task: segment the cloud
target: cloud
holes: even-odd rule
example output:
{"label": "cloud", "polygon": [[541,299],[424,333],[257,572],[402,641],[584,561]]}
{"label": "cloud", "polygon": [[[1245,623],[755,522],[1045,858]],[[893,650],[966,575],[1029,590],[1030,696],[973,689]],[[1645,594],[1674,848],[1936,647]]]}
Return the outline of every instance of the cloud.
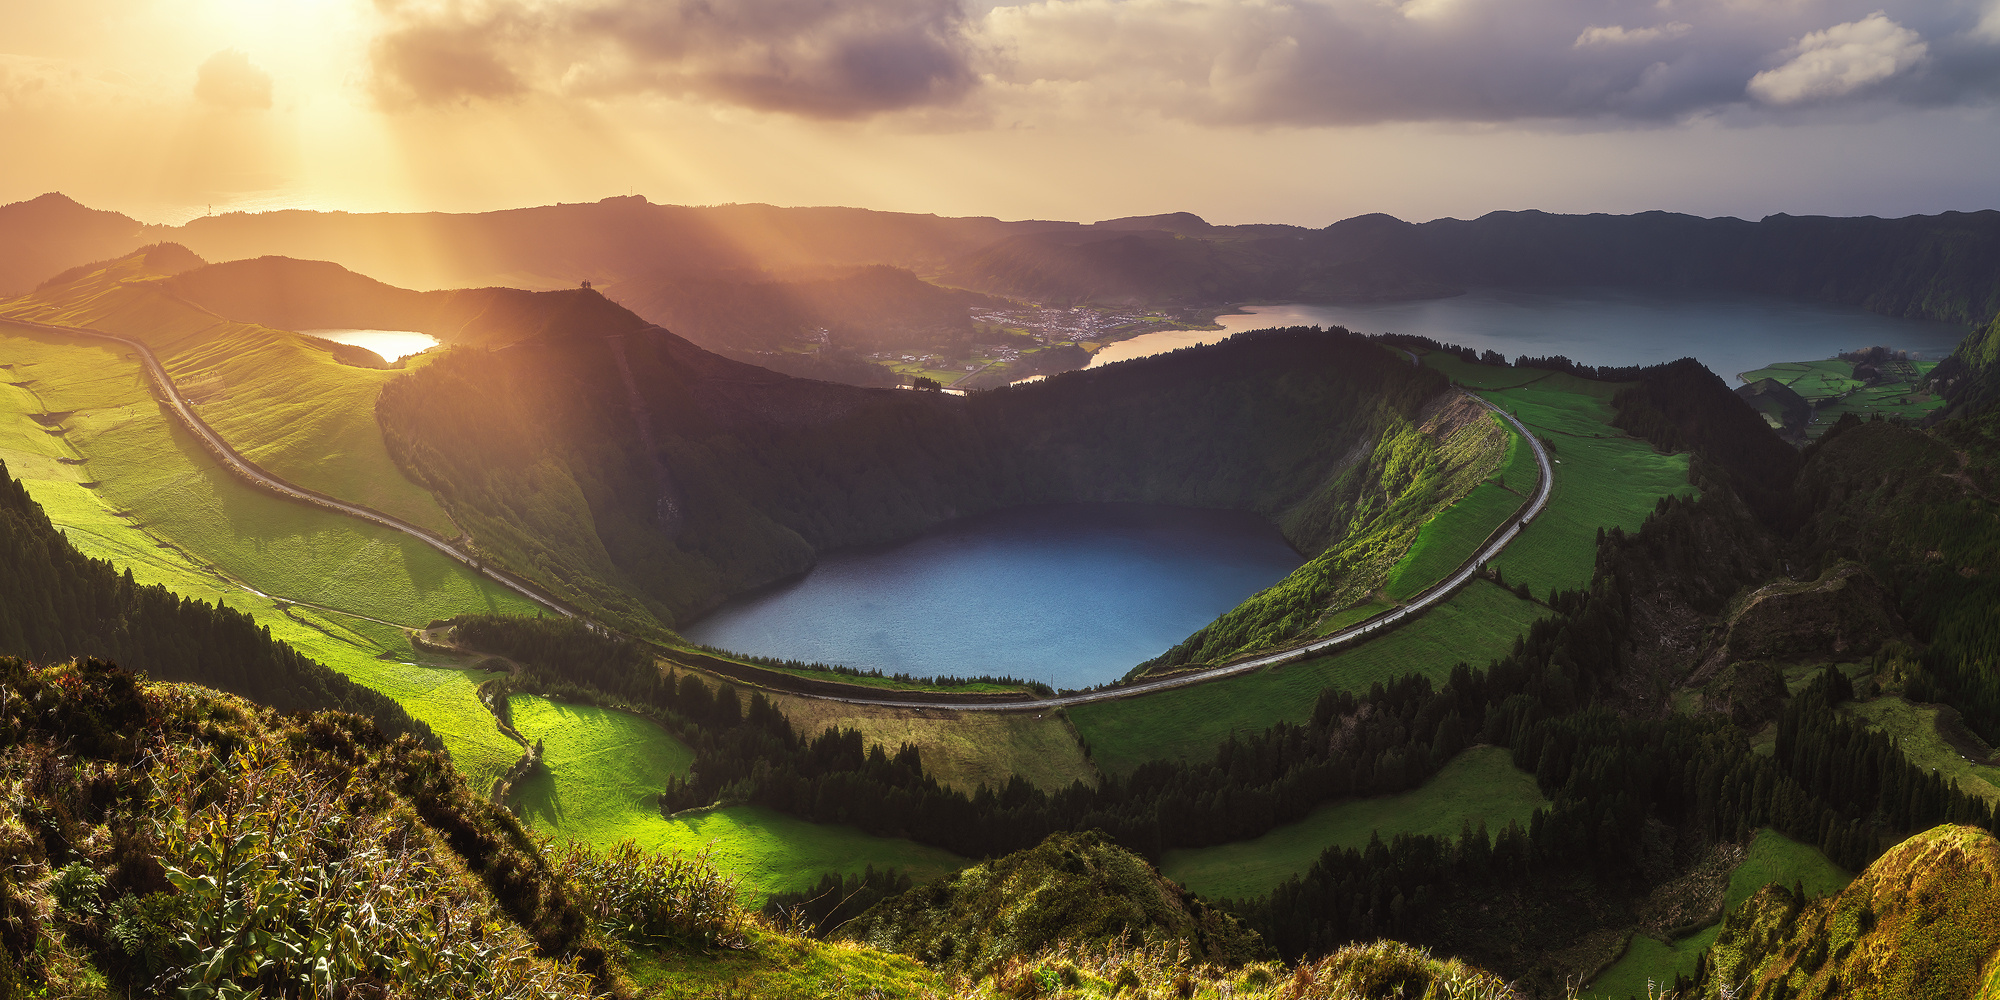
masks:
{"label": "cloud", "polygon": [[596,3],[552,4],[499,0],[476,7],[464,4],[420,7],[390,2],[395,25],[373,42],[373,85],[378,98],[389,107],[515,97],[532,91],[590,98],[642,95],[697,99],[815,118],[848,119],[899,110],[952,104],[976,85],[973,44],[958,0],[612,0]]}
{"label": "cloud", "polygon": [[1972,37],[1985,42],[2000,43],[2000,0],[1992,0],[1978,23],[1970,33]]}
{"label": "cloud", "polygon": [[1687,35],[1693,27],[1685,22],[1669,22],[1665,24],[1634,29],[1617,26],[1587,28],[1577,38],[1571,47],[1640,45],[1665,40],[1676,39]]}
{"label": "cloud", "polygon": [[1422,121],[1489,123],[1542,119],[1594,128],[1672,122],[1712,116],[1772,120],[1872,102],[1921,106],[1991,103],[2000,93],[2000,58],[1970,41],[1986,13],[1967,4],[1898,0],[1899,8],[1871,13],[1884,0],[1597,0],[1587,5],[1565,0],[1044,0],[993,9],[981,22],[983,42],[1008,57],[989,72],[989,102],[1042,102],[1043,107],[1077,109],[1077,118],[1144,113],[1208,123],[1303,126]]}
{"label": "cloud", "polygon": [[215,107],[234,110],[264,110],[272,107],[272,79],[270,74],[252,64],[246,54],[231,48],[213,53],[197,70],[194,96],[201,102]]}
{"label": "cloud", "polygon": [[1785,53],[1791,58],[1781,66],[1756,74],[1746,87],[1749,94],[1765,103],[1784,106],[1842,97],[1896,76],[1921,62],[1929,49],[1918,33],[1896,23],[1879,11],[1859,21],[1840,24],[1805,36]]}
{"label": "cloud", "polygon": [[1263,0],[983,0],[976,16],[960,5],[976,0],[376,0],[387,25],[374,41],[372,85],[384,107],[431,106],[547,95],[571,99],[667,99],[836,120],[894,115],[918,128],[959,127],[982,121],[1119,123],[1137,115],[1248,127],[1427,121],[1486,123],[1542,120],[1593,128],[1664,123],[1717,115],[1776,120],[1873,102],[1929,106],[1988,103],[2000,95],[2000,63],[1981,33],[2000,35],[2000,0],[1945,4],[1924,0],[1833,0]]}

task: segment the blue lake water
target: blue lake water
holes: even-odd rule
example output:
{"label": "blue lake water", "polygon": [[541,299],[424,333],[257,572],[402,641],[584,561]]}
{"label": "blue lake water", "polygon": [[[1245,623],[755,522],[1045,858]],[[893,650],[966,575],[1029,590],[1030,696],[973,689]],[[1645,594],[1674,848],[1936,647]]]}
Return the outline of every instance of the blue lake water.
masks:
{"label": "blue lake water", "polygon": [[1073,689],[1110,681],[1171,646],[1303,563],[1273,526],[1246,513],[1121,504],[1028,506],[952,521],[905,543],[829,553],[803,578],[735,601],[680,631],[688,640],[739,652],[929,676],[1009,675]]}
{"label": "blue lake water", "polygon": [[1486,289],[1446,299],[1396,303],[1259,305],[1217,318],[1222,331],[1168,331],[1109,345],[1094,358],[1091,367],[1225,338],[1235,333],[1277,326],[1342,326],[1366,335],[1388,332],[1423,336],[1480,350],[1495,350],[1507,357],[1561,355],[1583,364],[1602,366],[1647,365],[1693,356],[1734,386],[1737,375],[1775,362],[1829,358],[1843,351],[1881,344],[1933,359],[1947,355],[1969,329],[1957,324],[1893,318],[1853,309],[1767,296],[1671,296],[1598,287],[1537,292]]}

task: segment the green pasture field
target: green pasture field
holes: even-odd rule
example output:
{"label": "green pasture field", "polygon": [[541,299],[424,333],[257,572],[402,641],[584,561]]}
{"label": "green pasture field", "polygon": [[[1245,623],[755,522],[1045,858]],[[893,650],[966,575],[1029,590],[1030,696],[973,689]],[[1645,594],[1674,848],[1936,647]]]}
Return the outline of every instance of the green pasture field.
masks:
{"label": "green pasture field", "polygon": [[1392,600],[1399,602],[1409,600],[1442,580],[1476,552],[1479,546],[1526,502],[1525,497],[1490,481],[1479,484],[1466,496],[1437,514],[1421,528],[1415,541],[1403,557],[1390,570],[1382,592]]}
{"label": "green pasture field", "polygon": [[112,265],[88,280],[14,302],[10,307],[43,322],[91,327],[140,339],[152,347],[181,391],[223,439],[266,470],[291,482],[392,514],[449,538],[459,532],[428,490],[408,479],[389,457],[373,411],[383,384],[404,372],[352,366],[338,362],[322,342],[290,332],[225,320],[169,297],[133,263]]}
{"label": "green pasture field", "polygon": [[1661,455],[1647,442],[1629,437],[1611,425],[1610,397],[1620,386],[1555,374],[1530,386],[1483,393],[1492,401],[1516,415],[1547,443],[1555,469],[1549,504],[1493,562],[1510,585],[1526,582],[1539,597],[1551,590],[1586,586],[1594,569],[1596,532],[1600,528],[1638,529],[1662,495],[1687,493],[1687,455]]}
{"label": "green pasture field", "polygon": [[1499,485],[1519,495],[1525,500],[1533,496],[1539,481],[1540,473],[1533,451],[1515,430],[1498,415],[1494,415],[1494,419],[1510,429],[1510,442],[1508,451],[1494,480]]}
{"label": "green pasture field", "polygon": [[1854,365],[1850,362],[1837,359],[1825,359],[1815,361],[1781,362],[1750,372],[1740,373],[1738,377],[1747,383],[1764,378],[1770,378],[1788,386],[1809,402],[1818,403],[1860,387],[1862,383],[1853,377]]}
{"label": "green pasture field", "polygon": [[1377,600],[1346,608],[1322,619],[1314,628],[1313,634],[1317,636],[1325,636],[1348,626],[1362,622],[1378,614],[1392,609],[1395,606],[1387,602]]}
{"label": "green pasture field", "polygon": [[567,837],[606,846],[637,837],[649,820],[658,818],[658,797],[669,778],[687,775],[694,762],[694,752],[656,724],[637,715],[599,707],[567,704],[532,695],[514,694],[507,702],[513,725],[526,739],[543,743],[544,768],[522,784],[518,792],[524,820]]}
{"label": "green pasture field", "polygon": [[[1767,828],[1758,832],[1743,862],[1733,871],[1722,903],[1725,915],[1768,884],[1802,884],[1809,895],[1822,897],[1840,891],[1853,877],[1833,864],[1816,848],[1802,844]],[[1713,943],[1720,929],[1720,921],[1695,934],[1668,944],[1644,934],[1634,934],[1624,955],[1578,995],[1589,1000],[1623,1000],[1649,997],[1648,983],[1659,984],[1650,995],[1658,996],[1660,987],[1670,988],[1677,975],[1693,976],[1699,955]]]}
{"label": "green pasture field", "polygon": [[811,738],[831,728],[857,729],[866,742],[893,749],[907,742],[920,747],[925,772],[943,784],[970,794],[982,785],[1000,789],[1016,775],[1045,791],[1059,791],[1078,781],[1095,784],[1099,776],[1061,712],[952,712],[851,704],[768,691],[765,696],[790,720],[795,732]]}
{"label": "green pasture field", "polygon": [[[396,516],[450,539],[460,531],[428,490],[410,480],[389,456],[373,407],[384,385],[404,372],[347,366],[299,335],[259,327],[228,324],[224,333],[181,346],[162,360],[180,386],[212,380],[228,387],[227,392],[196,407],[203,419],[244,455],[268,471],[291,482]],[[426,358],[411,358],[410,365],[427,364]]]}
{"label": "green pasture field", "polygon": [[1939,709],[1934,706],[1913,704],[1896,695],[1885,695],[1865,702],[1851,703],[1843,707],[1894,738],[1908,760],[1923,770],[1940,772],[1965,792],[2000,804],[2000,768],[1971,763],[1940,736],[1936,724]]}
{"label": "green pasture field", "polygon": [[1099,770],[1123,775],[1149,760],[1203,758],[1235,732],[1260,731],[1280,721],[1304,722],[1321,690],[1334,687],[1365,692],[1370,685],[1418,672],[1442,683],[1459,661],[1481,666],[1507,653],[1518,635],[1545,612],[1543,605],[1523,600],[1485,580],[1475,580],[1448,600],[1391,633],[1331,655],[1184,688],[1172,689],[1130,699],[1090,703],[1066,710]]}
{"label": "green pasture field", "polygon": [[1420,353],[1422,364],[1446,374],[1453,382],[1478,390],[1509,388],[1529,384],[1550,376],[1551,372],[1535,369],[1468,364],[1454,354],[1433,351]]}
{"label": "green pasture field", "polygon": [[634,715],[599,708],[564,704],[518,694],[508,702],[517,732],[543,743],[545,768],[519,784],[516,794],[525,821],[541,832],[606,848],[629,839],[648,849],[694,853],[707,850],[721,871],[740,879],[746,901],[755,906],[771,893],[809,887],[825,872],[859,873],[867,866],[899,868],[921,881],[964,867],[965,861],[948,852],[906,840],[877,837],[850,827],[813,824],[762,807],[738,806],[685,813],[668,820],[658,811],[657,798],[669,777],[686,773],[693,762],[692,752],[658,725]]}
{"label": "green pasture field", "polygon": [[1943,407],[1945,400],[1936,394],[1918,392],[1913,384],[1904,381],[1857,389],[1840,398],[1822,403],[1817,409],[1810,430],[1815,437],[1836,422],[1846,413],[1851,412],[1865,420],[1877,415],[1901,417],[1908,420],[1918,420]]}
{"label": "green pasture field", "polygon": [[[473,692],[485,674],[395,662],[415,658],[401,627],[366,620],[373,617],[411,627],[464,610],[533,611],[526,603],[404,536],[256,491],[222,470],[206,452],[169,422],[140,379],[137,363],[111,347],[80,344],[0,324],[0,373],[27,386],[0,385],[0,458],[80,551],[133,572],[135,580],[247,613],[299,651],[397,700],[436,732],[468,778],[482,788],[519,758],[519,747],[501,734]],[[66,411],[61,435],[47,433],[30,415]],[[290,589],[287,584],[316,574],[347,584],[350,593],[336,585]],[[298,599],[328,606],[332,612],[292,603]]]}
{"label": "green pasture field", "polygon": [[191,555],[197,563],[279,599],[311,603],[412,628],[465,611],[536,613],[536,605],[476,575],[412,537],[259,491],[222,468],[192,436],[167,418],[145,384],[139,365],[111,346],[84,344],[0,324],[0,361],[27,375],[37,402],[49,411],[70,413],[62,421],[65,442],[84,460],[83,470],[110,508],[131,513],[146,533]]}
{"label": "green pasture field", "polygon": [[1364,848],[1374,833],[1385,842],[1400,834],[1458,837],[1468,821],[1475,829],[1483,820],[1490,834],[1496,834],[1512,820],[1526,829],[1534,811],[1548,805],[1531,775],[1514,768],[1509,750],[1483,745],[1463,751],[1422,787],[1395,795],[1330,803],[1316,809],[1304,819],[1278,828],[1256,839],[1198,849],[1169,850],[1162,856],[1161,873],[1204,897],[1246,899],[1266,895],[1287,878],[1306,872],[1329,847]]}

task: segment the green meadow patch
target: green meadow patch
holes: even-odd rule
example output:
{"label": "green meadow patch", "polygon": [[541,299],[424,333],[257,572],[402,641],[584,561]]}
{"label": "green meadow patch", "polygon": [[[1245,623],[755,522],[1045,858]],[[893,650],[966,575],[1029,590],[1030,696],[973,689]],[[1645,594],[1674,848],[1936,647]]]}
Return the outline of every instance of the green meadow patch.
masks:
{"label": "green meadow patch", "polygon": [[1424,525],[1408,552],[1391,570],[1382,590],[1393,602],[1407,601],[1444,579],[1467,559],[1527,501],[1525,497],[1490,481],[1478,485],[1464,498],[1439,513]]}
{"label": "green meadow patch", "polygon": [[1510,388],[1528,384],[1548,377],[1552,374],[1545,370],[1468,363],[1455,354],[1432,351],[1421,354],[1421,360],[1424,365],[1444,373],[1456,383],[1478,390]]}
{"label": "green meadow patch", "polygon": [[2000,802],[2000,768],[1973,763],[1943,739],[1937,728],[1938,707],[1930,705],[1914,705],[1897,695],[1887,695],[1864,702],[1850,703],[1842,707],[1894,738],[1907,760],[1926,771],[1937,771],[1967,793],[1994,802]]}
{"label": "green meadow patch", "polygon": [[150,346],[199,415],[239,452],[283,479],[394,515],[450,538],[459,532],[429,491],[407,478],[391,459],[375,418],[374,405],[383,385],[404,372],[341,364],[327,344],[295,333],[225,320],[169,295],[139,259],[130,256],[82,279],[9,303],[12,312],[37,321],[98,329],[140,340]]}
{"label": "green meadow patch", "polygon": [[[250,614],[275,637],[357,681],[388,694],[435,731],[474,786],[482,789],[519,759],[520,747],[500,733],[474,692],[486,674],[402,663],[416,657],[402,628],[464,611],[496,609],[532,613],[531,606],[405,536],[262,493],[232,477],[166,418],[143,384],[136,360],[111,347],[80,343],[0,324],[0,372],[27,386],[0,385],[0,456],[78,550],[132,572],[135,580]],[[63,412],[53,435],[35,417]]]}
{"label": "green meadow patch", "polygon": [[1326,849],[1333,847],[1364,848],[1373,834],[1386,842],[1401,834],[1457,838],[1467,823],[1476,828],[1483,822],[1490,834],[1496,834],[1512,821],[1526,829],[1535,809],[1548,806],[1532,776],[1514,767],[1508,750],[1484,745],[1463,751],[1421,787],[1397,795],[1328,803],[1304,818],[1254,839],[1205,848],[1168,850],[1162,858],[1161,873],[1204,897],[1246,899],[1266,895],[1287,878],[1305,873]]}
{"label": "green meadow patch", "polygon": [[535,614],[537,606],[473,573],[412,537],[259,491],[223,469],[189,434],[167,419],[147,388],[137,362],[113,347],[74,343],[60,337],[0,326],[0,360],[29,377],[36,402],[50,412],[63,412],[63,438],[108,506],[129,514],[148,536],[186,552],[195,563],[278,599],[314,604],[410,627],[470,610]]}
{"label": "green meadow patch", "polygon": [[1621,387],[1557,374],[1524,387],[1483,393],[1489,399],[1520,418],[1549,447],[1554,473],[1550,500],[1544,509],[1492,563],[1510,584],[1528,583],[1535,595],[1587,585],[1594,569],[1596,532],[1601,528],[1638,529],[1662,495],[1687,493],[1688,455],[1661,455],[1647,442],[1629,437],[1611,425],[1610,396]]}
{"label": "green meadow patch", "polygon": [[[1693,976],[1698,958],[1716,939],[1721,926],[1720,921],[1699,932],[1672,942],[1664,942],[1641,933],[1633,935],[1623,956],[1588,985],[1578,996],[1592,1000],[1642,1000],[1660,995],[1661,988],[1671,988],[1676,976]],[[1723,913],[1730,912],[1768,884],[1803,885],[1809,896],[1828,896],[1845,887],[1853,876],[1831,863],[1818,849],[1792,840],[1774,830],[1759,830],[1743,862],[1733,871],[1723,900]]]}
{"label": "green meadow patch", "polygon": [[1525,601],[1485,580],[1475,580],[1448,600],[1388,634],[1326,656],[1184,688],[1172,689],[1129,699],[1077,705],[1066,710],[1099,769],[1123,775],[1153,759],[1190,759],[1208,755],[1234,732],[1259,731],[1281,721],[1304,722],[1321,690],[1334,687],[1364,692],[1372,685],[1417,672],[1441,683],[1460,661],[1480,666],[1507,653],[1518,635],[1546,611],[1542,605]]}
{"label": "green meadow patch", "polygon": [[898,868],[922,881],[965,866],[955,854],[907,840],[877,837],[849,827],[814,824],[760,807],[739,806],[683,813],[670,820],[659,813],[658,796],[669,778],[687,773],[694,760],[692,751],[661,727],[635,715],[600,708],[565,704],[518,694],[508,701],[515,728],[527,739],[543,743],[545,766],[519,784],[515,793],[524,821],[545,833],[606,848],[629,839],[650,850],[695,852],[707,850],[720,869],[741,879],[746,899],[756,904],[771,893],[810,887],[825,872],[859,873],[868,866]]}
{"label": "green meadow patch", "polygon": [[1818,403],[1861,387],[1863,383],[1854,377],[1854,363],[1839,359],[1776,363],[1755,371],[1742,373],[1737,376],[1747,383],[1769,378],[1787,386],[1809,402]]}

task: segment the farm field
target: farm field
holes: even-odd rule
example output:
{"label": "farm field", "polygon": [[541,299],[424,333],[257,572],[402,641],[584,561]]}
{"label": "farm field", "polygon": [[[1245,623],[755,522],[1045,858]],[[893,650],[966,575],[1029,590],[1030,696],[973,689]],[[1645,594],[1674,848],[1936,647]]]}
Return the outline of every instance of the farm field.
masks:
{"label": "farm field", "polygon": [[[1723,913],[1729,913],[1763,887],[1772,884],[1802,884],[1809,895],[1824,896],[1841,890],[1853,876],[1833,865],[1818,849],[1798,842],[1767,828],[1757,833],[1743,862],[1732,873],[1723,903]],[[1715,940],[1720,928],[1719,922],[1695,934],[1672,942],[1663,942],[1643,934],[1634,934],[1624,955],[1578,995],[1591,1000],[1646,1000],[1649,982],[1670,986],[1677,975],[1692,976],[1699,956]]]}
{"label": "farm field", "polygon": [[1510,585],[1526,582],[1538,597],[1553,589],[1568,589],[1587,585],[1595,564],[1595,537],[1599,528],[1619,527],[1629,531],[1639,527],[1661,496],[1688,492],[1686,455],[1661,455],[1649,444],[1612,427],[1609,398],[1620,386],[1553,374],[1529,386],[1482,393],[1490,400],[1513,413],[1546,441],[1554,466],[1554,481],[1548,506],[1493,563]]}
{"label": "farm field", "polygon": [[1747,382],[1766,377],[1787,385],[1815,407],[1812,421],[1803,428],[1808,438],[1816,438],[1849,411],[1864,419],[1877,415],[1919,419],[1944,406],[1942,397],[1918,390],[1921,382],[1939,362],[1930,361],[1889,360],[1877,366],[1880,376],[1872,386],[1855,377],[1855,363],[1837,358],[1812,361],[1778,363],[1738,376]]}
{"label": "farm field", "polygon": [[130,257],[81,282],[54,289],[14,305],[38,321],[90,327],[140,339],[153,348],[176,383],[204,420],[244,455],[272,473],[300,485],[382,510],[450,538],[459,532],[430,492],[407,478],[389,456],[374,414],[374,401],[384,383],[404,373],[339,363],[324,343],[289,332],[224,320],[167,296],[154,282],[127,280],[144,276],[144,268]]}
{"label": "farm field", "polygon": [[796,732],[812,736],[834,726],[859,730],[867,741],[892,749],[907,741],[921,747],[925,770],[944,784],[969,793],[981,785],[999,788],[1016,775],[1045,790],[1057,791],[1076,781],[1094,783],[1098,774],[1060,711],[1043,714],[980,712],[951,713],[878,706],[861,706],[767,691],[766,697],[789,718]]}
{"label": "farm field", "polygon": [[1923,770],[1939,772],[1969,794],[2000,803],[2000,768],[1973,764],[1942,738],[1936,726],[1939,709],[1934,706],[1913,704],[1896,695],[1886,695],[1865,702],[1851,703],[1842,708],[1864,719],[1873,727],[1886,732],[1897,741],[1906,758]]}
{"label": "farm field", "polygon": [[1548,806],[1531,775],[1514,768],[1509,750],[1483,745],[1463,751],[1422,787],[1392,796],[1328,803],[1301,820],[1251,840],[1203,848],[1166,851],[1159,866],[1163,874],[1204,897],[1245,899],[1266,894],[1290,876],[1305,873],[1328,847],[1363,848],[1377,832],[1385,842],[1400,834],[1457,837],[1467,821],[1476,828],[1483,820],[1490,834],[1500,832],[1511,820],[1526,828],[1535,810]]}
{"label": "farm field", "polygon": [[720,869],[741,879],[745,900],[754,906],[771,893],[811,886],[825,872],[858,873],[868,866],[899,868],[921,881],[964,867],[964,860],[940,849],[901,839],[876,837],[853,828],[809,823],[762,807],[740,806],[690,812],[668,820],[659,813],[656,796],[669,777],[686,772],[693,762],[692,752],[655,723],[626,713],[518,695],[508,701],[515,728],[530,740],[543,740],[545,768],[519,784],[516,793],[524,821],[544,833],[606,847],[629,839],[648,849],[694,853],[707,850]]}
{"label": "farm field", "polygon": [[1482,666],[1505,653],[1534,620],[1544,615],[1544,605],[1522,600],[1487,580],[1477,580],[1411,623],[1361,645],[1326,656],[1186,688],[1168,690],[1131,699],[1074,706],[1067,711],[1097,766],[1108,773],[1125,774],[1148,760],[1205,756],[1235,731],[1259,731],[1279,721],[1303,722],[1320,691],[1333,686],[1365,692],[1371,684],[1418,672],[1441,682],[1460,661]]}
{"label": "farm field", "polygon": [[1741,373],[1737,376],[1746,383],[1768,378],[1787,386],[1811,403],[1819,403],[1860,387],[1863,383],[1854,377],[1854,363],[1839,359],[1775,363],[1754,371]]}

